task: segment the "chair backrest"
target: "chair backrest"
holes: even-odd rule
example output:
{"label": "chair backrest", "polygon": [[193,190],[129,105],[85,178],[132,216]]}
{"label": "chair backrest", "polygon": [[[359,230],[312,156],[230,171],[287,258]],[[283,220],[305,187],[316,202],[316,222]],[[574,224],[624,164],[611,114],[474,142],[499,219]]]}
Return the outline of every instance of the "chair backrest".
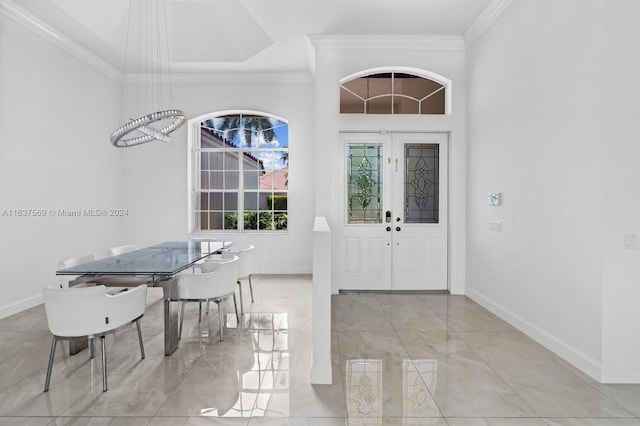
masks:
{"label": "chair backrest", "polygon": [[119,255],[125,253],[137,250],[138,249],[137,245],[133,244],[129,245],[126,245],[118,246],[111,248],[108,252],[108,256],[111,257]]}
{"label": "chair backrest", "polygon": [[48,325],[52,334],[61,337],[77,337],[98,334],[113,330],[134,320],[144,314],[146,306],[146,297],[147,289],[146,285],[130,288],[123,292],[112,295],[107,294],[105,286],[100,285],[88,287],[59,288],[47,286],[43,290],[43,295]]}
{"label": "chair backrest", "polygon": [[48,326],[52,334],[63,337],[85,336],[102,332],[105,328],[105,286],[58,288],[47,286],[43,288],[43,295]]}
{"label": "chair backrest", "polygon": [[223,252],[223,257],[239,256],[240,260],[240,263],[238,275],[238,279],[244,279],[249,277],[253,272],[253,268],[254,250],[255,248],[252,244],[247,247],[242,249],[236,250],[232,249],[226,252]]}
{"label": "chair backrest", "polygon": [[202,269],[200,273],[181,273],[177,275],[178,283],[178,294],[180,299],[192,299],[199,300],[225,296],[235,291],[237,284],[238,277],[239,259],[237,255],[232,257],[212,264],[204,263],[199,265]]}
{"label": "chair backrest", "polygon": [[[92,253],[88,253],[83,255],[74,257],[70,257],[59,261],[57,267],[58,270],[60,270],[76,266],[82,264],[94,261],[96,256]],[[60,287],[68,287],[68,283],[72,280],[78,276],[60,276]]]}

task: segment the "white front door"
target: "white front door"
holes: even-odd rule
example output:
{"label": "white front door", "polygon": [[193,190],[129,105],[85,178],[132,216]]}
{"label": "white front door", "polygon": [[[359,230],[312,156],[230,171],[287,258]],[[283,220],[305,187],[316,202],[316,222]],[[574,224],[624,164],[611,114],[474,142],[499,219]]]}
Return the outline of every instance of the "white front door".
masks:
{"label": "white front door", "polygon": [[342,221],[336,226],[335,277],[339,290],[447,290],[447,196],[448,134],[441,133],[341,134],[344,151],[341,179],[341,188],[344,195],[339,206]]}

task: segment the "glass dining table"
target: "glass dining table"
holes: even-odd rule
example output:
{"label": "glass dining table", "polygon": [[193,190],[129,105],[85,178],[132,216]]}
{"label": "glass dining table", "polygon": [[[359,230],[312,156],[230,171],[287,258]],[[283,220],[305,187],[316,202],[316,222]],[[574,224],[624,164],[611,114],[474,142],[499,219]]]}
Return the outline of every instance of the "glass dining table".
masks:
{"label": "glass dining table", "polygon": [[[230,241],[222,241],[211,239],[194,239],[185,241],[168,241],[115,256],[101,259],[56,271],[56,275],[72,275],[78,277],[70,281],[69,285],[73,286],[85,283],[93,283],[121,287],[133,286],[144,284],[163,288],[164,317],[165,355],[169,357],[178,347],[178,321],[177,296],[177,283],[176,274],[191,267],[211,255],[222,253],[234,244]],[[76,353],[86,347],[86,339],[82,342],[74,342],[70,347],[70,353]]]}

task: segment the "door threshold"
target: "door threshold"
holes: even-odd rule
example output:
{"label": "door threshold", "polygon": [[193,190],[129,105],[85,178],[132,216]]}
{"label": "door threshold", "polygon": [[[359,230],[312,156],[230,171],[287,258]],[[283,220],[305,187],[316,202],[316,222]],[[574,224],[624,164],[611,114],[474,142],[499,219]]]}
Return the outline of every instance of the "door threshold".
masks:
{"label": "door threshold", "polygon": [[347,290],[340,289],[337,294],[400,294],[398,295],[405,294],[409,295],[411,294],[434,295],[448,295],[450,294],[449,290]]}

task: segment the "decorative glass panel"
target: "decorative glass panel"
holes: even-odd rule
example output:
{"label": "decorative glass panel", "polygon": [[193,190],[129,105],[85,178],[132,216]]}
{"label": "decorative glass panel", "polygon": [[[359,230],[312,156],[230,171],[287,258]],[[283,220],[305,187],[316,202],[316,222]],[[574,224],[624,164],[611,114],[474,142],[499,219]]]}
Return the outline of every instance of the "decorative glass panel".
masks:
{"label": "decorative glass panel", "polygon": [[381,203],[382,191],[382,144],[347,144],[347,169],[348,223],[382,223]]}
{"label": "decorative glass panel", "polygon": [[439,223],[439,144],[405,144],[405,153],[404,216],[404,223]]}

